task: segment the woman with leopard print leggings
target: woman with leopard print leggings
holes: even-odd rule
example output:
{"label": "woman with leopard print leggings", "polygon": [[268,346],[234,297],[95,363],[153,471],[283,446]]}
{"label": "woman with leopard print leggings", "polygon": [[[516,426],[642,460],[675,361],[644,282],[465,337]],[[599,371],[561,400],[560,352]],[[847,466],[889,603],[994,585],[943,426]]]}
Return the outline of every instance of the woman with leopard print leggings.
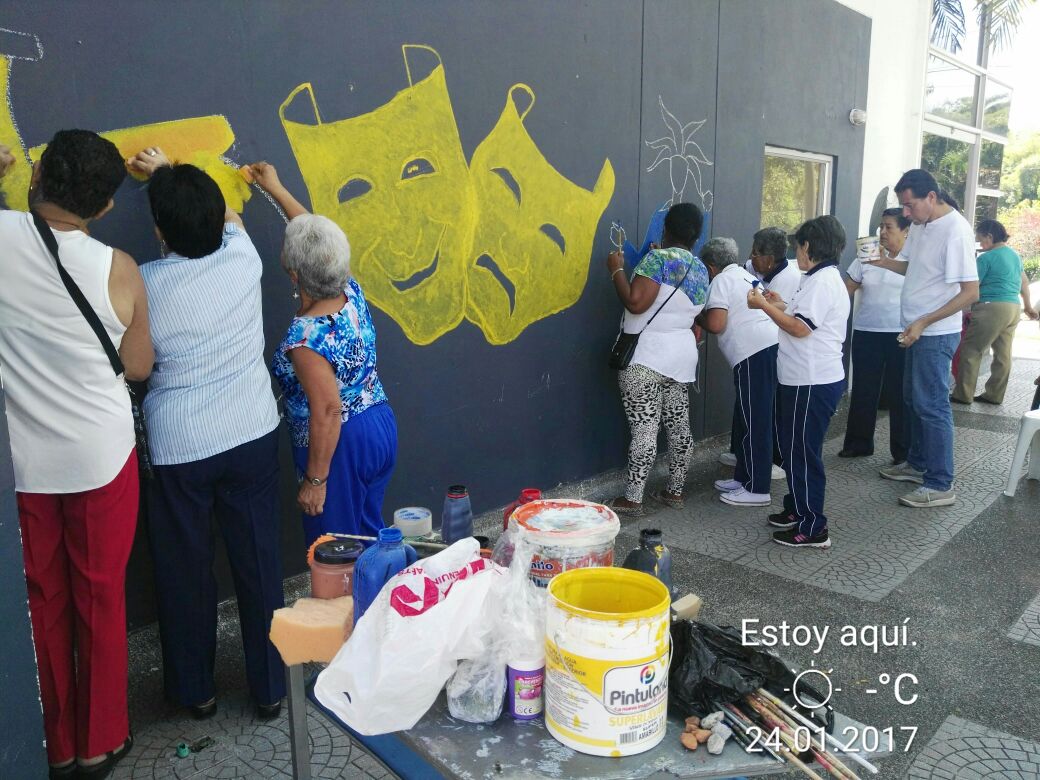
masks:
{"label": "woman with leopard print leggings", "polygon": [[624,274],[623,258],[618,251],[608,255],[607,264],[618,296],[625,307],[624,332],[640,334],[630,365],[619,372],[619,386],[631,436],[625,493],[608,504],[618,514],[633,516],[644,515],[643,497],[647,479],[656,459],[658,430],[663,423],[669,444],[669,478],[665,489],[653,495],[654,499],[672,507],[681,507],[692,442],[687,384],[696,381],[698,353],[693,321],[705,304],[708,285],[708,269],[690,252],[701,231],[703,216],[696,206],[685,203],[672,206],[665,217],[661,248],[653,248],[636,266],[631,281]]}

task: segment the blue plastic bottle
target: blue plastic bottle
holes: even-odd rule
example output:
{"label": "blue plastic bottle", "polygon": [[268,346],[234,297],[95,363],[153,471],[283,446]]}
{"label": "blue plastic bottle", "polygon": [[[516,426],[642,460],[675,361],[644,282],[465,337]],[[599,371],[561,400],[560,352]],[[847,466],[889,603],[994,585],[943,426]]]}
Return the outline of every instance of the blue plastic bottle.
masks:
{"label": "blue plastic bottle", "polygon": [[378,533],[378,541],[358,557],[353,574],[353,600],[354,612],[353,617],[354,625],[375,600],[383,586],[395,575],[415,562],[418,557],[414,548],[403,543],[401,529],[394,527],[380,529]]}
{"label": "blue plastic bottle", "polygon": [[669,593],[673,595],[673,589],[671,575],[671,553],[663,543],[663,536],[661,531],[657,529],[645,529],[640,532],[640,546],[627,555],[622,567],[633,570],[642,571],[658,578],[668,589]]}
{"label": "blue plastic bottle", "polygon": [[441,535],[444,543],[450,544],[473,535],[473,517],[470,500],[467,489],[464,485],[453,485],[448,488],[443,510],[441,525]]}

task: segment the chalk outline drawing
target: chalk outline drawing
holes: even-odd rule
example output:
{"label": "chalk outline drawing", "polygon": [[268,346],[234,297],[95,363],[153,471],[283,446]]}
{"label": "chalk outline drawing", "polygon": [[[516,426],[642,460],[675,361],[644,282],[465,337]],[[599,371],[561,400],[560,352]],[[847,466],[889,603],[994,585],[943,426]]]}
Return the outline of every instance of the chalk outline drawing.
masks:
{"label": "chalk outline drawing", "polygon": [[[511,86],[498,121],[466,162],[440,56],[430,45],[406,44],[401,49],[409,85],[372,111],[328,122],[323,119],[310,82],[297,86],[280,106],[279,115],[316,212],[329,216],[345,230],[353,247],[352,269],[371,302],[392,317],[413,344],[428,344],[456,327],[464,317],[478,326],[489,343],[499,345],[513,341],[529,324],[574,305],[584,290],[595,229],[614,191],[614,172],[609,160],[605,160],[593,190],[586,190],[567,179],[546,160],[522,123],[536,101],[533,89],[524,83]],[[419,80],[410,55],[423,51],[433,55],[436,64]],[[302,93],[309,99],[307,122],[289,119],[286,112]],[[421,175],[409,175],[413,164],[421,168]]]}
{"label": "chalk outline drawing", "polygon": [[[703,177],[701,165],[713,165],[692,136],[705,124],[707,120],[696,120],[683,124],[664,104],[663,97],[659,94],[658,101],[662,119],[668,131],[668,135],[654,140],[644,140],[647,146],[657,151],[657,155],[653,162],[645,169],[649,174],[667,161],[672,192],[668,205],[673,205],[684,201],[687,184],[692,179],[704,210],[710,213],[713,203],[713,192],[702,187]],[[681,185],[677,186],[676,181],[677,171],[682,173]]]}

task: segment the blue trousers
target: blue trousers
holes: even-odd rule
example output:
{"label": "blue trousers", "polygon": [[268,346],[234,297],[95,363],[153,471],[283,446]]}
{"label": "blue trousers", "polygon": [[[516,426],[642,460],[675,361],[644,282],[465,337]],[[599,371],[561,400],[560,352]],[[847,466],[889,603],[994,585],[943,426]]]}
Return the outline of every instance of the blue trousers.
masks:
{"label": "blue trousers", "polygon": [[904,372],[906,352],[897,341],[898,332],[873,332],[854,330],[852,341],[853,380],[850,398],[847,428],[843,448],[859,453],[873,454],[878,404],[883,392],[889,413],[890,451],[894,461],[898,463],[906,460],[909,447],[909,421],[905,412],[903,396]]}
{"label": "blue trousers", "polygon": [[213,569],[215,542],[212,526],[214,515],[224,540],[234,580],[244,651],[247,682],[253,697],[258,704],[273,704],[285,695],[284,668],[279,654],[268,639],[273,610],[284,607],[280,548],[281,532],[278,477],[278,431],[202,460],[176,465],[154,466],[154,478],[148,489],[148,532],[156,580],[166,696],[186,706],[200,705],[213,697],[217,622],[217,589]]}
{"label": "blue trousers", "polygon": [[[315,516],[302,515],[306,545],[310,546],[317,537],[328,532],[375,536],[384,525],[382,507],[385,491],[396,464],[397,438],[396,420],[389,404],[384,403],[372,407],[351,418],[342,426],[338,443],[331,462],[323,513]],[[308,447],[293,447],[294,462],[301,478],[307,469]]]}
{"label": "blue trousers", "polygon": [[769,495],[773,454],[773,417],[776,382],[776,369],[777,345],[773,345],[750,356],[732,368],[736,393],[732,436],[735,442],[736,466],[734,477],[748,492]]}
{"label": "blue trousers", "polygon": [[910,448],[907,460],[912,467],[924,472],[923,487],[944,492],[952,487],[954,466],[953,457],[954,430],[951,404],[949,400],[952,358],[960,339],[959,333],[945,335],[923,336],[906,350],[906,362],[904,378],[904,398],[910,423]]}
{"label": "blue trousers", "polygon": [[815,536],[827,529],[827,519],[824,513],[824,502],[826,481],[822,453],[824,440],[830,421],[840,400],[845,385],[844,380],[836,383],[798,386],[780,385],[778,393],[780,447],[787,476],[788,493],[784,498],[784,510],[799,519],[799,532],[807,536]]}

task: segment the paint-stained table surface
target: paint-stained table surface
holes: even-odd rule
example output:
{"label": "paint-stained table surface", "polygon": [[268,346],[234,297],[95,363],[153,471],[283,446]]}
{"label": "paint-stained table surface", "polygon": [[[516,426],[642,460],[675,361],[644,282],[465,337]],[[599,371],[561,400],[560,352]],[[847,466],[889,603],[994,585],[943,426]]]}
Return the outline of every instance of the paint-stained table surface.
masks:
{"label": "paint-stained table surface", "polygon": [[[661,779],[670,777],[706,779],[761,775],[797,771],[789,765],[780,765],[766,754],[750,755],[731,738],[720,756],[710,755],[704,746],[692,752],[682,747],[678,739],[684,724],[676,718],[669,718],[667,734],[660,745],[648,752],[624,758],[605,758],[581,754],[561,744],[548,733],[542,721],[517,722],[505,715],[493,724],[471,724],[451,718],[443,693],[424,718],[409,731],[375,737],[359,736],[317,703],[310,688],[310,698],[324,712],[403,778],[411,780],[439,777],[467,780],[540,780],[544,779],[623,780]],[[836,712],[834,735],[840,736],[845,728],[852,727],[862,734],[863,725]],[[872,762],[885,755],[885,751],[864,752],[860,754]],[[847,760],[847,765],[863,778],[869,776],[868,771]],[[822,777],[827,772],[813,765]]]}

